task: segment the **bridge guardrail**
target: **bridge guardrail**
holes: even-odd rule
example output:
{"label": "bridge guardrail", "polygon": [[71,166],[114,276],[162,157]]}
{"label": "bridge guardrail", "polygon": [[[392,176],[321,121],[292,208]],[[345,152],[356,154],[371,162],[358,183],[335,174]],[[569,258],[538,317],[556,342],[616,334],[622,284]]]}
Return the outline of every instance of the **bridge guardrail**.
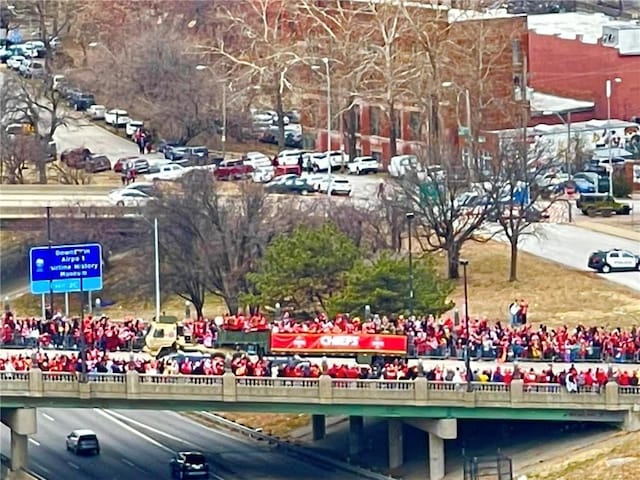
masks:
{"label": "bridge guardrail", "polygon": [[612,381],[604,387],[582,388],[571,394],[561,385],[526,383],[515,379],[511,384],[474,382],[469,390],[466,383],[431,382],[422,377],[412,380],[382,380],[336,379],[326,376],[318,378],[285,378],[237,377],[230,373],[218,377],[193,375],[144,375],[133,372],[122,374],[87,374],[87,382],[80,382],[80,374],[65,372],[44,372],[34,369],[29,372],[0,372],[3,397],[82,398],[140,400],[158,399],[215,402],[301,403],[329,404],[334,403],[368,405],[412,405],[472,407],[476,406],[532,408],[555,408],[619,410],[632,407],[640,396],[640,386],[620,386]]}

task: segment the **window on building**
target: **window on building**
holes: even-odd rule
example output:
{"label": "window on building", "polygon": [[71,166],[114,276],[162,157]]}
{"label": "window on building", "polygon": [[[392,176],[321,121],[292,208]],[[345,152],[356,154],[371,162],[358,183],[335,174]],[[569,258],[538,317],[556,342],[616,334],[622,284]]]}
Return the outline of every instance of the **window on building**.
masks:
{"label": "window on building", "polygon": [[355,151],[355,155],[356,157],[361,156],[362,156],[362,149],[360,148],[356,148]]}
{"label": "window on building", "polygon": [[381,135],[381,111],[380,107],[373,106],[370,107],[369,128],[369,134],[378,136]]}
{"label": "window on building", "polygon": [[491,163],[493,159],[493,158],[490,152],[486,151],[481,151],[479,157],[479,162],[478,169],[483,172],[490,172],[491,170]]}
{"label": "window on building", "polygon": [[402,128],[401,126],[402,112],[396,110],[395,113],[395,119],[393,127],[395,136],[395,138],[402,138]]}
{"label": "window on building", "polygon": [[360,134],[361,127],[360,122],[360,118],[361,110],[359,105],[355,105],[351,108],[353,109],[354,126],[354,130],[356,134]]}
{"label": "window on building", "polygon": [[371,156],[375,159],[380,162],[382,161],[382,152],[378,151],[372,151],[371,154]]}
{"label": "window on building", "polygon": [[422,125],[420,114],[419,112],[409,112],[409,132],[410,140],[416,141],[420,139],[421,133],[421,123]]}
{"label": "window on building", "polygon": [[466,147],[462,149],[461,156],[462,163],[464,167],[469,168],[471,167],[471,149],[468,147]]}
{"label": "window on building", "polygon": [[316,136],[312,134],[304,134],[302,138],[303,148],[303,149],[308,150],[316,150]]}

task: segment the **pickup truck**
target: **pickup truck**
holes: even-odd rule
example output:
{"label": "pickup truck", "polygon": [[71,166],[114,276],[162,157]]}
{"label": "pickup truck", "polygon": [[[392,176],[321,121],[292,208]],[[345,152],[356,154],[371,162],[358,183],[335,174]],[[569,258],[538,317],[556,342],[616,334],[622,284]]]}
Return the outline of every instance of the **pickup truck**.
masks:
{"label": "pickup truck", "polygon": [[215,180],[238,180],[250,178],[254,170],[253,166],[246,164],[244,160],[240,159],[235,159],[233,160],[226,160],[220,163],[220,164],[214,173]]}
{"label": "pickup truck", "polygon": [[183,176],[188,170],[182,166],[171,163],[171,164],[160,165],[157,172],[145,175],[145,179],[148,181],[159,180],[168,180],[166,181],[176,180]]}

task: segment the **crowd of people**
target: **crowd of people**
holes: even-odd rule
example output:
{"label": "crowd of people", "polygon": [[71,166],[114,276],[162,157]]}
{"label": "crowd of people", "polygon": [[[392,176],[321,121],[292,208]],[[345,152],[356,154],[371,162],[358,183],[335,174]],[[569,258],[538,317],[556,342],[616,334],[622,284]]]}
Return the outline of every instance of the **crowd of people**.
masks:
{"label": "crowd of people", "polygon": [[[550,328],[543,324],[536,327],[526,321],[526,301],[512,303],[517,307],[512,313],[516,320],[511,322],[491,322],[486,319],[471,319],[469,323],[469,348],[473,358],[494,359],[509,361],[521,359],[572,362],[576,361],[601,360],[620,362],[637,362],[640,349],[640,331],[634,328],[627,330],[585,326]],[[409,355],[437,358],[459,358],[463,355],[467,340],[467,331],[464,320],[456,322],[452,317],[435,318],[431,316],[417,317],[371,315],[367,320],[343,314],[331,319],[319,312],[313,319],[300,321],[285,313],[281,318],[270,322],[262,315],[246,316],[225,316],[220,323],[224,330],[249,332],[270,330],[274,332],[293,333],[350,334],[371,334],[408,335]]]}
{"label": "crowd of people", "polygon": [[2,318],[2,324],[0,328],[0,348],[8,346],[31,348],[79,349],[83,339],[87,348],[95,348],[105,351],[130,350],[142,342],[147,326],[145,322],[140,319],[127,319],[120,321],[113,321],[105,316],[92,317],[87,315],[81,323],[79,318],[66,317],[58,313],[46,319],[26,318],[15,318],[11,312],[5,312]]}
{"label": "crowd of people", "polygon": [[[505,362],[525,360],[556,362],[604,361],[622,363],[638,362],[640,353],[640,330],[630,329],[577,326],[552,328],[543,324],[535,326],[530,323],[491,322],[486,319],[470,319],[468,339],[465,321],[449,317],[380,316],[375,314],[362,319],[345,314],[330,318],[321,312],[309,320],[299,320],[285,313],[274,321],[262,315],[245,316],[241,315],[183,321],[184,333],[205,346],[215,346],[220,330],[245,333],[270,331],[276,333],[333,334],[373,334],[404,335],[408,337],[408,357],[445,358],[459,359],[464,357],[467,344],[472,358]],[[4,312],[0,329],[0,347],[9,346],[74,349],[79,347],[83,336],[87,346],[109,351],[138,349],[142,345],[149,324],[139,319],[112,320],[104,316],[86,317],[82,322],[77,318],[68,318],[58,313],[47,319],[17,318],[10,312]]]}
{"label": "crowd of people", "polygon": [[[251,358],[243,353],[230,358],[219,356],[207,356],[194,358],[187,356],[177,356],[164,359],[118,358],[108,352],[94,348],[86,351],[86,373],[90,376],[100,374],[123,374],[131,370],[143,375],[170,376],[180,375],[197,376],[220,376],[228,371],[239,377],[286,378],[317,378],[325,374],[335,379],[362,380],[410,381],[422,376],[431,382],[466,385],[468,379],[464,367],[426,366],[420,363],[410,366],[406,361],[398,359],[390,362],[375,362],[371,365],[331,363],[324,357],[319,363],[294,357],[286,359]],[[638,386],[640,382],[640,370],[631,371],[613,368],[577,368],[574,364],[567,368],[549,365],[542,369],[498,366],[494,368],[477,369],[471,372],[471,381],[478,383],[494,383],[511,384],[513,380],[522,380],[524,384],[544,384],[565,386],[569,393],[583,390],[600,391],[608,382],[615,382],[622,386]],[[0,356],[0,372],[7,375],[17,372],[27,372],[36,367],[44,372],[83,373],[83,360],[78,353],[51,353],[41,350],[29,355],[19,353]]]}

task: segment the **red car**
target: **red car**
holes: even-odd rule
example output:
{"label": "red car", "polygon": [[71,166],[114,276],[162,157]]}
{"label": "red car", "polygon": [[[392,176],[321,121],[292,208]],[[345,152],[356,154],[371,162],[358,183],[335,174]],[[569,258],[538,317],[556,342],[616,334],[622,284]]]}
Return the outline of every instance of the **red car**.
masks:
{"label": "red car", "polygon": [[220,163],[214,173],[215,180],[239,180],[249,178],[254,170],[252,166],[244,163],[243,159],[237,159],[233,160],[226,160]]}

